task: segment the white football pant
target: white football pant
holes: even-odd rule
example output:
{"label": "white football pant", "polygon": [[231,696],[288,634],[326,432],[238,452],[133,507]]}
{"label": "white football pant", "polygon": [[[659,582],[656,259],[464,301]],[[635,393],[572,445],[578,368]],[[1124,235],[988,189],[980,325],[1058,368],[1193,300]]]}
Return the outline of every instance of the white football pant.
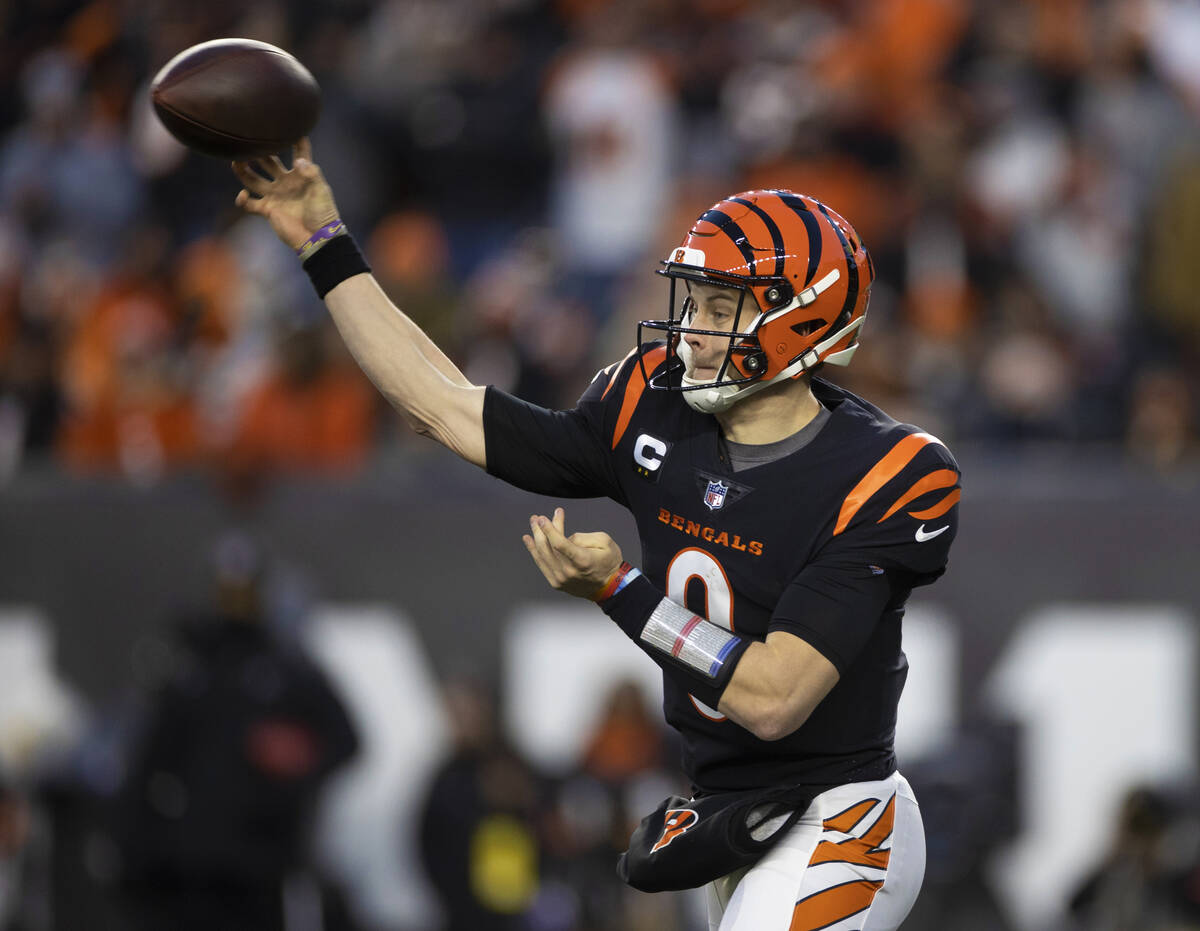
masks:
{"label": "white football pant", "polygon": [[882,781],[853,783],[833,788],[816,797],[801,818],[761,861],[706,885],[709,931],[895,931],[916,901],[925,871],[925,839],[919,808],[908,782],[898,772]]}

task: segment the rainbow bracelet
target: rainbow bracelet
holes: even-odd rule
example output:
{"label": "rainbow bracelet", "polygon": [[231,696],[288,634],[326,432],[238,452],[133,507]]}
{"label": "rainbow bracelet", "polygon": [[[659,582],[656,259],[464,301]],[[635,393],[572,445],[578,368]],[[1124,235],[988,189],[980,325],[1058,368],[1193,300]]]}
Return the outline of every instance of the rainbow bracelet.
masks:
{"label": "rainbow bracelet", "polygon": [[343,220],[338,219],[326,224],[313,233],[302,245],[295,250],[298,257],[303,261],[310,257],[313,253],[328,241],[336,237],[348,233]]}
{"label": "rainbow bracelet", "polygon": [[594,596],[592,600],[598,603],[602,603],[617,594],[635,579],[641,576],[641,572],[628,562],[624,561],[608,580]]}

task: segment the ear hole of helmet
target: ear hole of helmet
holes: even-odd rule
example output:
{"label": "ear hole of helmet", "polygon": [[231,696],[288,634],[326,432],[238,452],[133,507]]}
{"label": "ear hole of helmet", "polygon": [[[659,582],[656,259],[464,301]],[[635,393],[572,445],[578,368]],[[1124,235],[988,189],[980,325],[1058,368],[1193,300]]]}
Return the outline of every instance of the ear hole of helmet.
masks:
{"label": "ear hole of helmet", "polygon": [[803,337],[808,336],[815,332],[825,325],[825,321],[820,318],[811,318],[811,319],[791,325],[789,328],[799,336]]}

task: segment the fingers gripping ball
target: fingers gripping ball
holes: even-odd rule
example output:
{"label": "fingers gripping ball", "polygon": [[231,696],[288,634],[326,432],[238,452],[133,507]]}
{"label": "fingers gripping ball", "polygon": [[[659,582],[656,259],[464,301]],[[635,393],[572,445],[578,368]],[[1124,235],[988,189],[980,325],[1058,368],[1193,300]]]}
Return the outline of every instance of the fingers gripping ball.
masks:
{"label": "fingers gripping ball", "polygon": [[241,38],[225,38],[202,43],[180,52],[157,73],[150,86],[151,99],[158,117],[175,138],[191,149],[219,158],[243,160],[277,153],[297,142],[315,126],[320,112],[320,90],[311,73],[288,52],[267,43]]}

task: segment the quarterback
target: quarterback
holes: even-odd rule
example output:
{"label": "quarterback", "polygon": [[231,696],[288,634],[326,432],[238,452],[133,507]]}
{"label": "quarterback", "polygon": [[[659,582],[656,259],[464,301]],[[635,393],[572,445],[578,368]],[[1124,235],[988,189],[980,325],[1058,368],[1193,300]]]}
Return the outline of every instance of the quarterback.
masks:
{"label": "quarterback", "polygon": [[331,190],[302,140],[289,169],[278,158],[235,164],[241,208],[265,217],[285,243],[295,249],[352,353],[372,381],[414,428],[503,480],[546,496],[611,498],[631,510],[642,548],[635,567],[606,532],[567,532],[565,511],[532,516],[524,544],[551,586],[593,601],[662,669],[666,718],[682,737],[691,797],[671,797],[642,821],[618,867],[627,882],[646,891],[706,886],[711,931],[884,931],[898,927],[916,899],[924,874],[925,844],[918,804],[897,766],[893,747],[897,706],[908,668],[901,646],[901,621],[908,596],[943,573],[957,526],[960,472],[942,442],[816,375],[823,365],[847,365],[856,350],[874,273],[866,248],[847,221],[811,196],[762,189],[732,196],[705,210],[661,266],[672,287],[667,318],[642,322],[634,350],[598,374],[572,411],[551,411],[468,381],[442,352],[385,296],[340,220]]}

